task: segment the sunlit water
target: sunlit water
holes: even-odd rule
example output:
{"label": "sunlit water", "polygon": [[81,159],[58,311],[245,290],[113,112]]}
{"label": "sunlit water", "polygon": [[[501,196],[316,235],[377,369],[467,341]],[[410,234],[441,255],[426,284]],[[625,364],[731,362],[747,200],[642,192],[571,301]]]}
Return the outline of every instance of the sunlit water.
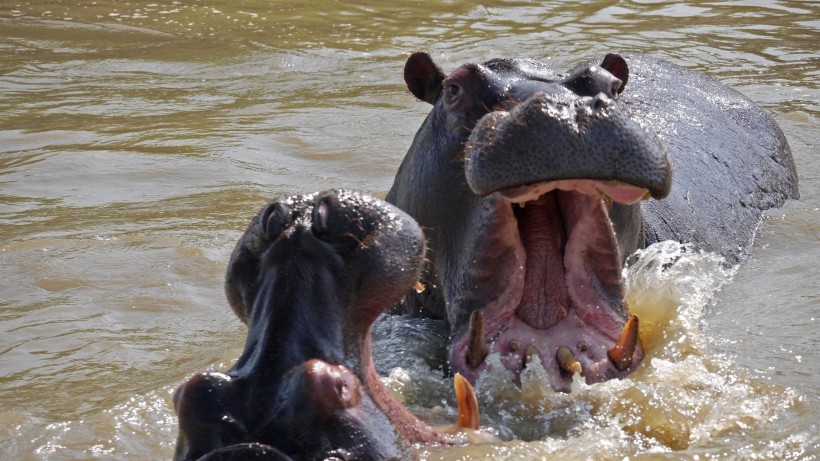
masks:
{"label": "sunlit water", "polygon": [[[786,1],[644,2],[421,2],[409,6],[382,2],[183,2],[0,3],[0,417],[0,459],[169,459],[173,451],[176,423],[169,399],[174,387],[197,370],[229,367],[241,350],[245,330],[229,311],[221,287],[227,257],[247,220],[269,197],[342,186],[382,196],[428,107],[407,94],[400,73],[408,53],[425,48],[448,70],[463,62],[505,55],[544,59],[562,70],[587,57],[612,51],[652,53],[709,74],[736,88],[772,112],[790,142],[800,174],[802,199],[770,214],[759,228],[754,253],[738,268],[724,268],[716,257],[669,244],[648,250],[630,272],[629,302],[640,318],[647,359],[629,379],[592,386],[578,385],[571,396],[553,394],[532,369],[520,390],[504,383],[503,373],[490,373],[477,384],[484,428],[496,431],[502,443],[423,451],[426,459],[816,459],[820,454],[820,328],[820,121],[820,6],[811,2]],[[452,385],[432,363],[433,350],[415,346],[406,350],[382,335],[376,342],[378,360],[389,386],[417,413],[432,422],[453,422]],[[379,325],[430,346],[442,339],[432,324],[421,327],[395,320]]]}

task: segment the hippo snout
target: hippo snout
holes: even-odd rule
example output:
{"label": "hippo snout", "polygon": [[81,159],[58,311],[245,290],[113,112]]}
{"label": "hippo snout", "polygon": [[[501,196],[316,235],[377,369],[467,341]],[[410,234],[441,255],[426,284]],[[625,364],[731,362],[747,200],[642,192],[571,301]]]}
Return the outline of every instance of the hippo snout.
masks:
{"label": "hippo snout", "polygon": [[400,299],[418,281],[426,249],[423,232],[413,219],[397,208],[367,195],[345,190],[327,190],[304,196],[279,197],[266,205],[253,217],[233,252],[226,275],[226,294],[233,310],[248,327],[245,348],[234,366],[225,373],[207,372],[194,375],[175,392],[174,406],[179,418],[179,435],[175,457],[177,461],[210,460],[274,459],[324,460],[329,459],[385,460],[414,458],[413,444],[447,442],[435,430],[418,420],[388,393],[376,374],[371,351],[370,328],[375,318]]}
{"label": "hippo snout", "polygon": [[479,195],[486,195],[496,191],[552,181],[580,179],[607,181],[615,181],[647,190],[653,198],[664,198],[671,188],[671,169],[665,150],[654,137],[647,134],[641,127],[622,112],[617,101],[603,93],[582,97],[538,92],[509,111],[493,111],[482,117],[470,135],[465,152],[467,181],[473,192]]}

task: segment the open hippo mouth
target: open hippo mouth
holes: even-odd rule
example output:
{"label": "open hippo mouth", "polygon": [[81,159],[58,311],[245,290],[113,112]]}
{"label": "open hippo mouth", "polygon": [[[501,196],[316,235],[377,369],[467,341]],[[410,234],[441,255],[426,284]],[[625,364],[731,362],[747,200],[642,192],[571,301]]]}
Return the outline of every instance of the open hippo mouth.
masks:
{"label": "open hippo mouth", "polygon": [[530,362],[538,360],[546,371],[553,389],[569,393],[574,373],[580,373],[588,384],[626,376],[637,367],[644,355],[638,337],[638,319],[627,308],[622,277],[623,258],[610,214],[613,207],[621,211],[636,207],[642,198],[667,196],[671,183],[670,167],[662,147],[620,111],[614,100],[604,95],[577,98],[538,92],[520,104],[490,112],[481,118],[471,133],[465,151],[467,181],[473,192],[491,201],[488,234],[478,242],[480,253],[495,255],[492,288],[482,287],[482,293],[495,292],[495,297],[471,313],[469,320],[456,330],[451,349],[452,366],[473,381],[486,366],[486,355],[497,352],[503,365],[518,377]]}

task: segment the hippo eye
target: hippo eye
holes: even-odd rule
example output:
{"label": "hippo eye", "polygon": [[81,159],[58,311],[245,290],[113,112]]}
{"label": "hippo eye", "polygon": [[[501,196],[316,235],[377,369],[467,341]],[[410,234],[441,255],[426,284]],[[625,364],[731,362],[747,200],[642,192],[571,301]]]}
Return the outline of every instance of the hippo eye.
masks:
{"label": "hippo eye", "polygon": [[444,94],[445,102],[449,105],[454,104],[462,93],[461,87],[457,84],[451,82],[445,83]]}
{"label": "hippo eye", "polygon": [[263,218],[262,220],[266,236],[270,239],[274,239],[282,233],[286,227],[289,221],[291,211],[289,205],[279,202],[267,206],[268,207],[263,214]]}

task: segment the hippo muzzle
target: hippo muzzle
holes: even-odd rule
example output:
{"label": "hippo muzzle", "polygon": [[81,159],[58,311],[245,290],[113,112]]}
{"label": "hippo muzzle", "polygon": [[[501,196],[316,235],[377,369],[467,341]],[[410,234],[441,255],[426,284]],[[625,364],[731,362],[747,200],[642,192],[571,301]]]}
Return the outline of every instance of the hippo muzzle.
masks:
{"label": "hippo muzzle", "polygon": [[466,167],[465,172],[468,185],[478,196],[500,191],[513,200],[522,195],[533,198],[546,192],[547,187],[530,187],[536,184],[554,184],[557,188],[606,197],[625,204],[635,203],[649,193],[653,198],[660,199],[668,195],[671,184],[670,166],[662,146],[620,110],[616,101],[603,93],[590,97],[580,97],[568,91],[556,95],[539,91],[521,103],[513,105],[512,111],[493,111],[483,116],[472,131],[465,150]]}
{"label": "hippo muzzle", "polygon": [[445,441],[440,435],[414,417],[390,395],[378,379],[372,360],[369,328],[378,315],[401,298],[405,291],[417,282],[425,251],[424,235],[414,221],[399,209],[370,197],[347,191],[328,191],[306,196],[286,197],[272,201],[253,219],[233,252],[226,277],[226,294],[235,313],[248,327],[245,349],[235,365],[226,373],[208,372],[195,375],[177,389],[173,399],[180,427],[175,460],[289,459],[316,460],[333,459],[381,460],[414,458],[413,444]]}

